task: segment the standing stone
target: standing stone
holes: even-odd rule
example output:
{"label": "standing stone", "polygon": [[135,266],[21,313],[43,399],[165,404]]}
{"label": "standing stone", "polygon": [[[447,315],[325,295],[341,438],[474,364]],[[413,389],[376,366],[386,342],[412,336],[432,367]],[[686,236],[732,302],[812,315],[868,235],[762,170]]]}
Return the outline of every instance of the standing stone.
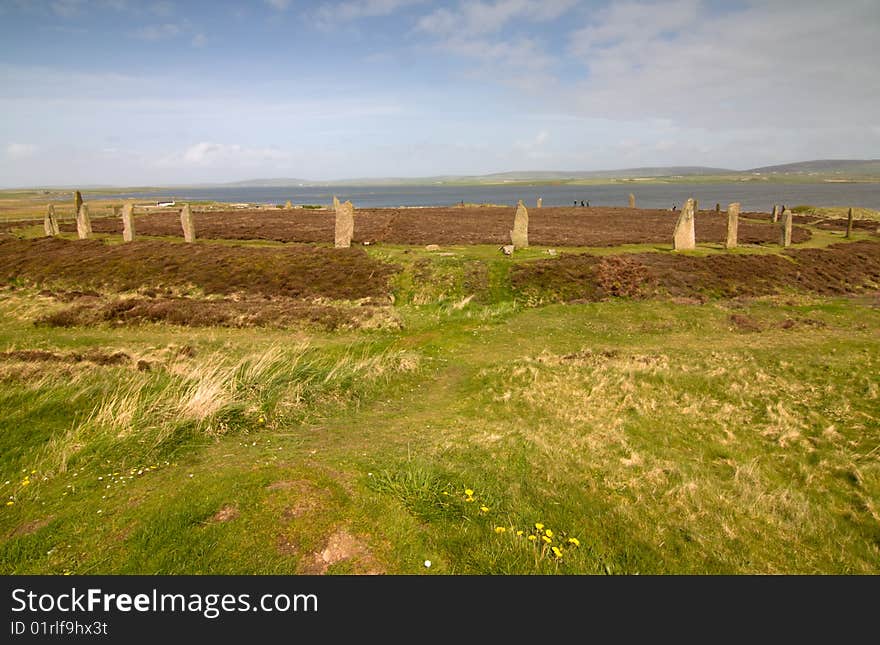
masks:
{"label": "standing stone", "polygon": [[510,231],[511,242],[516,249],[524,248],[528,248],[528,212],[522,201],[519,199],[516,211],[513,230]]}
{"label": "standing stone", "polygon": [[695,232],[694,223],[695,201],[693,198],[689,198],[685,203],[676,224],[673,241],[673,250],[691,250],[695,249]]}
{"label": "standing stone", "polygon": [[845,237],[850,239],[852,232],[853,226],[854,212],[851,206],[848,210],[847,227]]}
{"label": "standing stone", "polygon": [[693,210],[695,214],[699,212],[699,201],[696,199],[694,199],[693,202]]}
{"label": "standing stone", "polygon": [[540,197],[538,197],[536,203],[536,208],[542,208],[542,198]]}
{"label": "standing stone", "polygon": [[737,247],[738,241],[738,220],[741,204],[737,202],[729,204],[727,211],[728,215],[727,232],[727,237],[725,247],[729,249]]}
{"label": "standing stone", "polygon": [[285,205],[285,209],[292,209],[293,207],[291,200],[287,200]]}
{"label": "standing stone", "polygon": [[78,238],[81,239],[86,239],[92,237],[92,229],[90,221],[89,210],[87,204],[82,204],[78,210],[76,219]]}
{"label": "standing stone", "polygon": [[784,247],[788,247],[791,245],[792,229],[792,214],[790,210],[786,208],[782,213],[780,225],[780,244]]}
{"label": "standing stone", "polygon": [[349,248],[351,244],[351,240],[353,236],[354,225],[353,214],[353,204],[349,201],[340,204],[334,196],[334,202],[338,205],[336,206],[335,233],[335,248]]}
{"label": "standing stone", "polygon": [[334,194],[332,201],[333,209],[336,210],[340,207],[340,203],[338,199]]}
{"label": "standing stone", "polygon": [[54,205],[49,203],[44,221],[44,227],[46,236],[57,236],[60,232],[59,226],[56,218]]}
{"label": "standing stone", "polygon": [[131,203],[126,203],[122,209],[123,233],[123,238],[124,242],[132,242],[135,236],[134,219],[133,215],[134,209],[134,205]]}
{"label": "standing stone", "polygon": [[720,203],[716,203],[715,207],[715,211],[718,212],[720,212]]}
{"label": "standing stone", "polygon": [[772,223],[777,223],[779,218],[779,209],[778,205],[774,204],[773,206],[772,213]]}
{"label": "standing stone", "polygon": [[83,199],[81,194],[78,190],[74,192],[74,216],[78,216],[80,209],[83,204]]}
{"label": "standing stone", "polygon": [[635,198],[634,194],[630,193],[629,196],[629,207],[631,208],[635,208]]}
{"label": "standing stone", "polygon": [[190,243],[195,242],[195,231],[193,215],[190,205],[187,203],[182,208],[180,217],[184,235],[185,242]]}

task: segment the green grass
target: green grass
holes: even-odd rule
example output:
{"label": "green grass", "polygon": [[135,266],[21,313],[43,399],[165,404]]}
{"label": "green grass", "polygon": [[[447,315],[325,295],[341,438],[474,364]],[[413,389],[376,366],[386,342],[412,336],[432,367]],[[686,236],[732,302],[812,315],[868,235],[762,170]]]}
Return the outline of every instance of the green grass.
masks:
{"label": "green grass", "polygon": [[[0,491],[6,505],[0,506],[0,569],[3,573],[266,574],[323,573],[484,574],[880,573],[880,314],[875,297],[823,298],[803,294],[689,304],[650,299],[529,307],[517,301],[507,276],[512,263],[548,257],[543,247],[506,259],[493,247],[451,247],[435,254],[419,248],[380,246],[367,252],[403,267],[392,284],[400,328],[336,332],[272,329],[179,328],[161,325],[51,329],[31,324],[41,306],[29,288],[6,289],[0,298],[0,350],[43,349],[64,356],[91,349],[128,354],[129,363],[105,366],[87,361],[44,363],[0,360]],[[137,370],[138,359],[150,363],[150,371]]]}

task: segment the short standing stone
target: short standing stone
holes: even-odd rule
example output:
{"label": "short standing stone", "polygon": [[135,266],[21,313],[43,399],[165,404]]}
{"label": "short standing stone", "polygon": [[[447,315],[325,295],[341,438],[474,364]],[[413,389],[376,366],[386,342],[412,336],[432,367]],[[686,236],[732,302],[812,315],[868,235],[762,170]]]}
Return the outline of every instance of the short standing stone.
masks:
{"label": "short standing stone", "polygon": [[338,209],[340,205],[338,198],[334,195],[332,199],[332,205],[334,210]]}
{"label": "short standing stone", "polygon": [[513,253],[515,249],[514,245],[510,244],[512,245],[504,245],[500,247],[499,247],[503,254],[507,256],[511,256]]}
{"label": "short standing stone", "polygon": [[676,224],[673,241],[673,250],[690,250],[695,249],[695,239],[694,216],[695,203],[694,199],[690,198],[685,202]]}
{"label": "short standing stone", "polygon": [[845,238],[850,238],[852,233],[853,225],[854,213],[853,208],[850,207],[848,210],[847,225]]}
{"label": "short standing stone", "polygon": [[635,195],[631,193],[629,195],[629,207],[631,208],[635,208],[636,201],[635,200]]}
{"label": "short standing stone", "polygon": [[720,212],[720,203],[716,203],[715,207],[715,211],[718,212]]}
{"label": "short standing stone", "polygon": [[123,233],[123,238],[124,242],[132,242],[135,236],[134,219],[133,215],[134,209],[134,205],[131,203],[126,203],[122,209]]}
{"label": "short standing stone", "polygon": [[78,238],[81,239],[86,239],[92,237],[92,229],[90,221],[89,210],[88,206],[86,204],[82,204],[78,210],[76,219]]}
{"label": "short standing stone", "polygon": [[510,231],[511,243],[518,249],[528,247],[528,212],[522,201],[519,199],[516,211],[513,230]]}
{"label": "short standing stone", "polygon": [[192,243],[196,240],[194,221],[192,211],[190,206],[187,202],[182,208],[180,218],[185,240],[188,243]]}
{"label": "short standing stone", "polygon": [[736,248],[738,243],[738,220],[740,209],[740,203],[737,202],[729,204],[727,211],[728,215],[727,232],[727,237],[725,247],[729,249],[732,248]]}
{"label": "short standing stone", "polygon": [[351,244],[351,240],[353,236],[354,225],[353,214],[353,204],[349,201],[339,204],[334,196],[334,199],[338,205],[336,208],[335,229],[335,240],[334,242],[335,248],[349,248]]}
{"label": "short standing stone", "polygon": [[777,223],[779,218],[779,209],[778,205],[774,204],[773,206],[772,213],[772,221],[773,223]]}
{"label": "short standing stone", "polygon": [[285,205],[285,209],[292,209],[293,207],[291,200],[287,200]]}
{"label": "short standing stone", "polygon": [[536,201],[536,208],[542,208],[542,198],[540,197],[538,197]]}
{"label": "short standing stone", "polygon": [[783,210],[780,223],[780,244],[784,247],[788,247],[791,245],[792,229],[792,212],[787,208]]}
{"label": "short standing stone", "polygon": [[53,203],[48,205],[46,216],[44,220],[44,227],[46,236],[57,236],[60,232]]}

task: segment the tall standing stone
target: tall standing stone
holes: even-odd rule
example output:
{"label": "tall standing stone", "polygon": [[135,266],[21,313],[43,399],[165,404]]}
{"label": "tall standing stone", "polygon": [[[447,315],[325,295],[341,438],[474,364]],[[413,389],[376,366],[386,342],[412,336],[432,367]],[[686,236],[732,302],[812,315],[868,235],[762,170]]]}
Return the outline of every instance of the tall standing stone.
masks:
{"label": "tall standing stone", "polygon": [[779,218],[779,209],[778,205],[774,204],[773,206],[772,213],[772,223],[777,223]]}
{"label": "tall standing stone", "polygon": [[123,238],[124,242],[133,242],[135,234],[134,219],[133,215],[134,213],[134,205],[131,203],[125,203],[122,208],[123,234]]}
{"label": "tall standing stone", "polygon": [[195,231],[193,215],[190,205],[187,203],[182,208],[180,217],[184,235],[185,242],[190,243],[195,242]]}
{"label": "tall standing stone", "polygon": [[729,249],[737,247],[738,241],[738,220],[740,209],[740,203],[737,202],[729,204],[727,211],[728,215],[727,230],[727,237],[725,247]]}
{"label": "tall standing stone", "polygon": [[53,204],[48,204],[47,211],[44,221],[44,227],[46,236],[57,236],[60,232]]}
{"label": "tall standing stone", "polygon": [[792,229],[792,212],[787,208],[783,210],[780,223],[780,244],[784,247],[788,247],[791,245]]}
{"label": "tall standing stone", "polygon": [[673,241],[673,250],[691,250],[695,249],[695,237],[694,218],[695,200],[690,197],[685,203],[682,209],[676,224]]}
{"label": "tall standing stone", "polygon": [[80,191],[76,190],[74,193],[74,216],[78,216],[80,209],[83,204],[83,199]]}
{"label": "tall standing stone", "polygon": [[510,231],[511,242],[516,249],[525,248],[529,247],[528,240],[528,212],[522,201],[519,199],[515,216],[513,230]]}
{"label": "tall standing stone", "polygon": [[629,208],[635,208],[636,201],[635,199],[635,195],[631,193],[629,195]]}
{"label": "tall standing stone", "polygon": [[340,204],[334,196],[334,201],[337,205],[335,211],[336,211],[335,226],[335,237],[334,244],[335,248],[349,248],[351,244],[351,240],[353,236],[354,225],[353,214],[353,204],[349,201]]}
{"label": "tall standing stone", "polygon": [[334,194],[332,201],[333,209],[336,210],[340,207],[340,203],[338,199]]}
{"label": "tall standing stone", "polygon": [[847,225],[845,237],[850,239],[852,232],[853,226],[854,212],[852,206],[848,210]]}
{"label": "tall standing stone", "polygon": [[540,197],[538,197],[536,201],[536,208],[542,208],[542,198]]}
{"label": "tall standing stone", "polygon": [[90,221],[89,210],[88,205],[83,203],[80,207],[77,213],[76,219],[78,238],[81,239],[86,239],[92,237],[92,229]]}

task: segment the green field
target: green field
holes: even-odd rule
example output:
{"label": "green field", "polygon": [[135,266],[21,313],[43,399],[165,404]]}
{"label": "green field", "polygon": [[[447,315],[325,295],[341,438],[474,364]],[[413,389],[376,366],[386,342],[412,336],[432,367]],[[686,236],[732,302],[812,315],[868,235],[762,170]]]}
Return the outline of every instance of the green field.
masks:
{"label": "green field", "polygon": [[[397,266],[388,286],[393,302],[369,326],[196,327],[157,323],[123,324],[114,319],[85,326],[51,326],[40,318],[67,305],[55,295],[92,287],[65,275],[38,284],[22,276],[7,279],[0,293],[0,491],[0,569],[5,574],[252,574],[375,573],[432,574],[611,574],[880,573],[880,303],[875,273],[839,296],[789,286],[771,294],[728,297],[711,291],[688,297],[657,293],[583,301],[513,279],[514,268],[548,256],[534,248],[510,260],[491,247],[451,247],[446,255],[415,248],[382,246],[366,249],[369,259]],[[817,229],[809,246],[818,252],[842,236]],[[692,255],[711,259],[724,253],[707,246]],[[194,286],[173,296],[211,298]],[[876,234],[859,233],[853,239],[877,245]],[[669,250],[645,247],[626,250],[670,254]]]}

